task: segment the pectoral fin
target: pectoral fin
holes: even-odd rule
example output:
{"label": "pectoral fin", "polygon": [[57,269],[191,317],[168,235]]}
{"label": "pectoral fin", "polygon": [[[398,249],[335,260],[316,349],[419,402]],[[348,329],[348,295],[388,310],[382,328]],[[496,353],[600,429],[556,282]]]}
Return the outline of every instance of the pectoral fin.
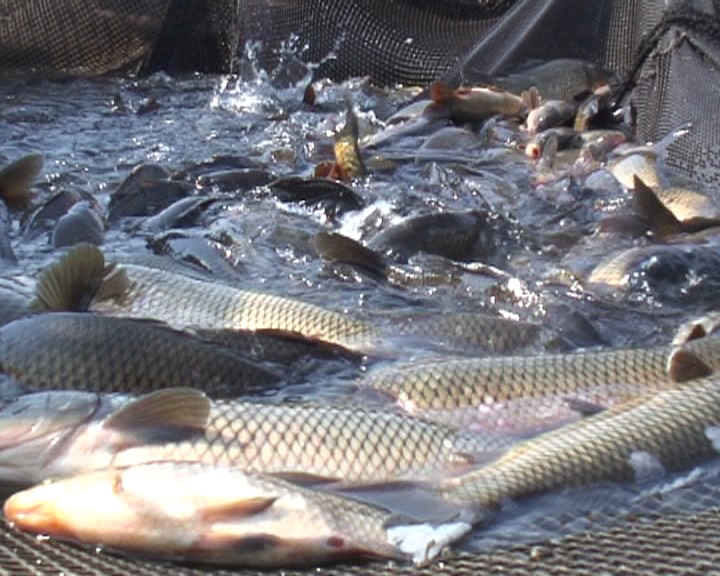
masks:
{"label": "pectoral fin", "polygon": [[666,369],[668,374],[672,380],[679,383],[698,378],[706,377],[713,373],[713,369],[693,353],[683,348],[677,348],[672,351],[668,357]]}
{"label": "pectoral fin", "polygon": [[211,407],[210,401],[202,391],[187,388],[172,388],[154,392],[131,402],[107,418],[102,427],[112,435],[110,441],[120,446],[139,443],[177,441],[202,433],[207,425]]}

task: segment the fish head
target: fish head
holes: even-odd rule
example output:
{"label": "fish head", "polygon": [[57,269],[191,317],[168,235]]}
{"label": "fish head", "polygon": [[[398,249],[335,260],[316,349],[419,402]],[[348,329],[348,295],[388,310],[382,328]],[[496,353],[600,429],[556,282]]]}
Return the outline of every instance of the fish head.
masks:
{"label": "fish head", "polygon": [[161,517],[153,514],[153,507],[146,502],[138,502],[125,496],[122,485],[122,473],[116,469],[108,468],[102,470],[85,473],[55,481],[49,481],[12,495],[6,501],[4,507],[5,520],[12,526],[27,532],[38,533],[61,539],[79,541],[88,544],[129,551],[164,550],[167,555],[173,557],[177,544],[188,545],[182,540],[182,534],[167,517]]}
{"label": "fish head", "polygon": [[0,479],[9,482],[30,482],[42,480],[44,476],[39,476],[43,467],[53,460],[55,456],[76,432],[97,414],[101,406],[101,398],[94,393],[67,391],[27,393],[5,401],[0,406]]}

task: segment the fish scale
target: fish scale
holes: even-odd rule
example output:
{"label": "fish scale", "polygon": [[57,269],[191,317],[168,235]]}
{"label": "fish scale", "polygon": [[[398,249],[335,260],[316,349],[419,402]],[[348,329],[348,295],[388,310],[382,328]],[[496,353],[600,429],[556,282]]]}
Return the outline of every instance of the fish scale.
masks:
{"label": "fish scale", "polygon": [[118,453],[112,463],[119,466],[152,460],[192,461],[233,466],[244,470],[337,480],[349,484],[377,483],[394,480],[429,478],[431,474],[455,473],[490,450],[493,454],[511,444],[500,438],[455,430],[397,413],[352,407],[260,404],[236,401],[214,402],[205,437],[157,446],[133,447]]}
{"label": "fish scale", "polygon": [[710,427],[716,427],[720,421],[720,381],[716,377],[691,381],[651,396],[641,397],[612,409],[537,437],[511,449],[493,463],[469,473],[444,482],[443,491],[448,498],[459,503],[493,507],[504,499],[521,497],[549,490],[590,485],[596,483],[641,480],[643,475],[632,461],[633,455],[642,454],[658,461],[666,471],[682,470],[720,451],[720,443]]}
{"label": "fish scale", "polygon": [[360,382],[360,386],[370,388],[388,395],[407,411],[431,420],[459,427],[470,426],[488,430],[507,428],[519,432],[530,431],[580,417],[580,412],[572,405],[575,401],[602,408],[614,405],[652,390],[660,390],[675,384],[677,380],[668,370],[671,355],[679,350],[686,351],[713,370],[720,368],[720,338],[710,337],[691,341],[678,348],[667,346],[631,349],[613,349],[520,357],[464,358],[409,364],[395,364],[372,371]]}
{"label": "fish scale", "polygon": [[362,351],[373,348],[375,329],[367,324],[342,313],[327,310],[315,305],[279,296],[239,289],[213,281],[207,281],[159,269],[124,263],[118,270],[128,275],[129,287],[120,296],[96,300],[91,306],[93,311],[125,316],[155,318],[177,328],[253,330],[275,331],[299,335],[305,338],[318,340],[354,351]]}
{"label": "fish scale", "polygon": [[183,386],[201,388],[212,396],[233,396],[243,393],[264,391],[282,380],[278,375],[236,354],[153,321],[105,317],[78,313],[52,313],[37,315],[12,322],[0,328],[0,362],[3,371],[33,389],[75,389],[98,392],[121,392],[144,393],[163,388]]}

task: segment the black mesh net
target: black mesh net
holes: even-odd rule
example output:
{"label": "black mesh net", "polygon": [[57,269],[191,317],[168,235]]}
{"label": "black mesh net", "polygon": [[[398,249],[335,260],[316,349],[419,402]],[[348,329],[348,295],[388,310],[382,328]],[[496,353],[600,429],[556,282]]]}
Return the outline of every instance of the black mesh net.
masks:
{"label": "black mesh net", "polygon": [[[716,192],[720,176],[720,33],[718,1],[670,2],[663,0],[444,0],[85,0],[0,0],[0,72],[23,68],[75,74],[101,74],[123,70],[228,71],[247,40],[256,41],[259,61],[270,69],[292,68],[293,59],[316,63],[317,74],[337,79],[366,74],[379,83],[426,83],[442,75],[459,80],[492,74],[528,60],[568,57],[589,59],[627,78],[620,93],[636,107],[638,136],[642,140],[656,140],[690,121],[690,133],[670,146],[667,163],[676,171]],[[715,493],[701,506],[637,520],[632,514],[611,526],[599,528],[588,525],[584,531],[550,542],[511,548],[503,547],[488,553],[461,553],[425,568],[373,566],[372,571],[415,574],[539,573],[556,574],[638,573],[706,574],[720,567],[720,507]],[[200,574],[208,572],[133,561],[53,541],[40,541],[5,527],[0,532],[0,574]],[[367,574],[368,566],[347,566],[320,570],[329,574]]]}

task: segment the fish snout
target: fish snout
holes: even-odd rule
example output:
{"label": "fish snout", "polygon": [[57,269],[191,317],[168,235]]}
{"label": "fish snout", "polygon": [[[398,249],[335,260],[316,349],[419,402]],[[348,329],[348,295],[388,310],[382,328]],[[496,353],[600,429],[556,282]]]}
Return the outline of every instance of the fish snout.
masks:
{"label": "fish snout", "polygon": [[60,518],[50,500],[37,496],[36,489],[21,491],[11,496],[4,504],[4,513],[6,521],[12,526],[25,531],[36,532],[56,536],[62,536],[67,535],[67,528]]}

